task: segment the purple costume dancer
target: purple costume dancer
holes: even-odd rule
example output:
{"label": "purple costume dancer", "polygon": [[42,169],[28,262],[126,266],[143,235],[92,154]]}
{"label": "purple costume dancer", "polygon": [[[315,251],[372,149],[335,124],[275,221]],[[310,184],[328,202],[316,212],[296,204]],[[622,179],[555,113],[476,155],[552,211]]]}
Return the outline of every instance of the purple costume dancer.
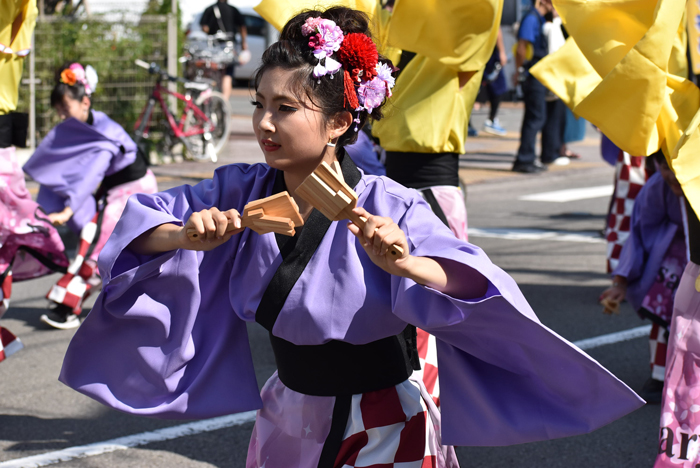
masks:
{"label": "purple costume dancer", "polygon": [[649,339],[651,375],[639,394],[650,403],[661,403],[666,360],[668,331],[671,321],[675,293],[688,260],[687,247],[681,211],[682,190],[678,181],[666,162],[662,153],[658,152],[651,156],[656,165],[657,171],[643,186],[635,200],[628,237],[621,251],[618,264],[612,273],[613,285],[601,294],[601,299],[609,310],[616,311],[621,301],[626,298],[641,317],[653,321]]}
{"label": "purple costume dancer", "polygon": [[[212,180],[151,195],[133,195],[98,261],[105,285],[94,307],[70,344],[60,378],[68,385],[116,409],[135,414],[168,418],[201,418],[259,409],[248,453],[247,467],[437,466],[454,468],[458,464],[451,445],[505,445],[585,433],[642,406],[642,402],[625,384],[539,322],[512,279],[490,262],[480,249],[458,238],[434,215],[419,193],[383,177],[363,175],[341,148],[355,140],[353,119],[367,120],[369,99],[358,99],[365,109],[343,102],[348,92],[356,92],[350,71],[367,78],[367,69],[342,70],[348,80],[325,78],[362,54],[353,44],[372,52],[366,16],[337,6],[324,12],[307,11],[294,17],[282,31],[281,40],[266,50],[256,81],[253,126],[268,164],[225,166],[217,169]],[[293,194],[320,162],[337,163],[347,184],[357,192],[359,207],[354,212],[367,218],[364,229],[327,219],[301,198],[295,199],[306,221],[293,238],[238,229],[225,234],[231,222],[236,227],[245,203],[286,190]],[[405,334],[413,325],[435,335],[441,376],[441,416],[420,380],[411,379],[413,351]],[[252,362],[245,323],[255,321],[268,330],[278,369],[259,393]],[[393,243],[403,248],[398,258],[381,252]],[[342,54],[334,53],[343,37],[352,39]],[[322,64],[309,45],[325,46]],[[192,228],[204,237],[193,242],[185,233]],[[386,79],[392,68],[375,67]],[[391,88],[376,82],[377,94]]]}
{"label": "purple costume dancer", "polygon": [[[97,215],[99,201],[104,201],[100,208],[103,212],[94,246],[85,262],[75,267],[73,273],[79,271],[83,265],[94,270],[97,258],[122,213],[128,197],[135,193],[154,193],[158,190],[155,177],[138,154],[136,145],[123,128],[102,112],[90,110],[87,122],[82,122],[75,118],[69,118],[52,129],[23,168],[25,172],[41,185],[36,201],[49,213],[57,213],[69,206],[73,214],[66,224],[77,234]],[[82,300],[89,294],[90,288],[100,283],[96,275],[84,274],[89,280],[78,277],[72,283],[64,282],[55,286],[49,293],[48,298],[64,307],[54,310],[56,317],[43,316],[42,321],[58,328],[78,326],[78,322],[69,318],[80,314]],[[80,296],[77,306],[68,306],[65,297]]]}

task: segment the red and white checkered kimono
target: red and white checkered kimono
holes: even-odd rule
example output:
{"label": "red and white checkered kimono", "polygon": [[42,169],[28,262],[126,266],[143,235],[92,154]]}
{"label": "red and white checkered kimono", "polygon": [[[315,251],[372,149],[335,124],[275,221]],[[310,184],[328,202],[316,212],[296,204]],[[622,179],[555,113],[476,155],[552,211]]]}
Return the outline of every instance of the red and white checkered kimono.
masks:
{"label": "red and white checkered kimono", "polygon": [[609,211],[606,231],[607,247],[607,272],[611,273],[617,266],[623,246],[629,235],[631,223],[631,217],[636,197],[648,178],[645,166],[646,157],[640,156],[632,156],[620,150],[617,157],[615,180],[615,188]]}
{"label": "red and white checkered kimono", "polygon": [[[441,413],[422,383],[412,377],[398,385],[384,389],[351,396],[350,407],[338,453],[333,464],[333,468],[460,468],[453,447],[441,445]],[[317,466],[333,420],[336,397],[314,396],[298,393],[286,387],[274,373],[262,389],[263,407],[259,411],[253,431],[245,468],[293,468]]]}
{"label": "red and white checkered kimono", "polygon": [[440,412],[420,380],[412,378],[407,381],[392,388],[357,395],[353,395],[351,411],[344,437],[335,465],[336,468],[376,467],[415,468],[459,468],[458,462],[453,447],[442,446],[440,440]]}

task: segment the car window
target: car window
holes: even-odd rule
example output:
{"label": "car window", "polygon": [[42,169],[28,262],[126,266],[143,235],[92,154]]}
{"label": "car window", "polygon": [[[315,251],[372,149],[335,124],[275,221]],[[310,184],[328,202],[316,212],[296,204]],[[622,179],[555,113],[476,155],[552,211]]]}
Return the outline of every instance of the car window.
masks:
{"label": "car window", "polygon": [[265,37],[265,26],[266,22],[262,18],[254,16],[247,15],[243,15],[248,35],[261,36]]}

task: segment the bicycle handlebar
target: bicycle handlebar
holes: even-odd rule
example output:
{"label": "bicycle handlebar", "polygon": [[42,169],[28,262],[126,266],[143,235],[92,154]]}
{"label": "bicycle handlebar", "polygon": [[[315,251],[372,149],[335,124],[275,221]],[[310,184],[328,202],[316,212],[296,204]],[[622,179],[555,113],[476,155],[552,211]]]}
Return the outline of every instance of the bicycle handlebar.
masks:
{"label": "bicycle handlebar", "polygon": [[150,74],[158,74],[172,82],[177,82],[186,83],[187,81],[182,78],[169,75],[166,71],[162,70],[155,62],[149,63],[136,58],[135,63],[136,65],[142,68],[147,69]]}

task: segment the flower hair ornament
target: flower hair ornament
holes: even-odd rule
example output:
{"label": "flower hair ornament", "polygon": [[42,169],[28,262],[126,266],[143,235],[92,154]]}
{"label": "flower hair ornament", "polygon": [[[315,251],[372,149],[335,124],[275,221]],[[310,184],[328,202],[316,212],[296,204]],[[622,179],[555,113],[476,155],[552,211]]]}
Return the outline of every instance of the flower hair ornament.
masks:
{"label": "flower hair ornament", "polygon": [[[369,114],[390,96],[395,80],[392,75],[393,67],[380,62],[376,46],[370,37],[361,33],[344,34],[334,21],[317,17],[310,17],[302,27],[302,35],[309,37],[309,46],[314,49],[314,55],[319,61],[312,74],[320,81],[321,76],[330,75],[330,79],[342,69],[344,84],[344,100],[359,114],[354,120],[356,124],[360,123],[359,113],[365,111]],[[335,53],[337,60],[331,58]],[[358,131],[357,124],[354,131]]]}
{"label": "flower hair ornament", "polygon": [[85,93],[89,96],[93,93],[96,88],[98,81],[98,77],[94,68],[89,65],[84,68],[80,63],[74,63],[60,73],[60,82],[74,87],[77,83],[81,83],[85,88]]}

